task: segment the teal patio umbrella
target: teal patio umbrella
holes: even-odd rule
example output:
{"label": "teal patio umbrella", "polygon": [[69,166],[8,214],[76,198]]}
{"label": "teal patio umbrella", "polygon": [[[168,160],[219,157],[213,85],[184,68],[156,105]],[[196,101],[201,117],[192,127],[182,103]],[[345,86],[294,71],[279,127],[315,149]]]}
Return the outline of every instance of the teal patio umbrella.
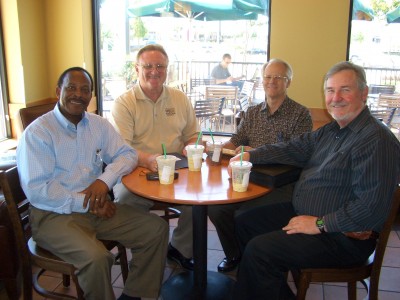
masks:
{"label": "teal patio umbrella", "polygon": [[140,17],[145,16],[171,16],[191,18],[197,20],[210,21],[233,20],[253,20],[257,19],[258,14],[266,14],[268,10],[268,0],[184,0],[131,0],[130,4],[128,9],[130,16]]}
{"label": "teal patio umbrella", "polygon": [[371,21],[374,17],[374,13],[373,11],[369,0],[354,0],[353,3],[352,19],[355,20],[362,20]]}
{"label": "teal patio umbrella", "polygon": [[386,14],[386,18],[388,23],[400,23],[400,6],[395,9],[391,11]]}

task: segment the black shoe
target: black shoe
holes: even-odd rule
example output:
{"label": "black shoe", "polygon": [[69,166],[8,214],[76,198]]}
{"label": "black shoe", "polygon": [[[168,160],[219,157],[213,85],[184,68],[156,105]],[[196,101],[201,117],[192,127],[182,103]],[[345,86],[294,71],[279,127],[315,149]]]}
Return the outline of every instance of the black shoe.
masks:
{"label": "black shoe", "polygon": [[223,273],[232,271],[233,270],[237,267],[240,261],[240,259],[239,258],[227,259],[229,258],[224,258],[220,264],[218,266],[218,272],[223,272]]}
{"label": "black shoe", "polygon": [[193,270],[194,266],[193,260],[191,258],[187,258],[183,256],[180,252],[169,243],[167,257],[180,265],[184,268],[188,270]]}
{"label": "black shoe", "polygon": [[141,300],[141,298],[139,297],[135,297],[129,296],[123,293],[122,293],[120,297],[116,300]]}

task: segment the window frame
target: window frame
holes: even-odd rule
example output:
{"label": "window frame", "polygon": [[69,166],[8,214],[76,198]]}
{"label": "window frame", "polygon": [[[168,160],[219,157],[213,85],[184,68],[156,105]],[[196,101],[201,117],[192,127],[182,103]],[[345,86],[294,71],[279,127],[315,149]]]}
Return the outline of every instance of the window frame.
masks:
{"label": "window frame", "polygon": [[8,83],[6,69],[6,64],[4,46],[3,32],[2,19],[0,14],[0,78],[2,103],[4,112],[4,118],[5,136],[3,137],[0,136],[0,141],[6,140],[11,138],[12,136],[9,112],[9,108],[8,106],[9,102]]}

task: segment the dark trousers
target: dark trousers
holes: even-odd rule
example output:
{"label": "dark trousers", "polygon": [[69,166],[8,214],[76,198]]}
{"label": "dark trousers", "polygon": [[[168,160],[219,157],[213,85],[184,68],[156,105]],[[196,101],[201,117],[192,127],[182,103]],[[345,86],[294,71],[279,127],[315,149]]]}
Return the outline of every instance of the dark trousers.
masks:
{"label": "dark trousers", "polygon": [[278,188],[267,194],[261,197],[248,201],[230,204],[216,205],[212,205],[208,207],[208,216],[216,228],[221,244],[226,256],[228,259],[239,258],[241,255],[238,244],[235,237],[235,217],[250,209],[267,205],[272,205],[279,202],[290,202],[292,198],[294,183]]}
{"label": "dark trousers", "polygon": [[340,233],[329,233],[313,235],[299,234],[288,235],[285,231],[281,230],[296,214],[291,203],[278,203],[274,205],[265,206],[250,210],[240,215],[235,218],[236,230],[240,245],[244,252],[239,268],[233,298],[242,300],[247,299],[251,300],[262,299],[294,299],[294,295],[287,284],[286,277],[286,272],[291,269],[333,267],[348,266],[363,263],[373,251],[375,246],[375,240],[360,241],[349,238]]}

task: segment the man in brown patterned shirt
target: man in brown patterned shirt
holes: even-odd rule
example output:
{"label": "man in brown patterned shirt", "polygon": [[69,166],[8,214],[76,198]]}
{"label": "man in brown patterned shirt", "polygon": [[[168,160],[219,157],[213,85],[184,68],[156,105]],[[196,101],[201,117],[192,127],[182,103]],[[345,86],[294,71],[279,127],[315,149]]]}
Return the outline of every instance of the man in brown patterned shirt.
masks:
{"label": "man in brown patterned shirt", "polygon": [[[273,59],[263,65],[263,87],[266,95],[265,102],[249,108],[245,113],[235,133],[230,140],[225,143],[223,147],[234,150],[238,153],[243,145],[246,151],[266,144],[270,144],[280,142],[285,142],[304,133],[312,130],[312,120],[308,109],[291,99],[287,95],[287,90],[291,83],[293,74],[291,66],[285,61],[278,59]],[[289,184],[279,188],[277,188],[275,193],[246,202],[227,205],[213,205],[208,208],[208,214],[216,229],[226,256],[218,267],[218,272],[228,272],[234,269],[238,264],[240,260],[240,252],[234,236],[234,216],[238,215],[249,208],[279,201],[282,193],[291,193],[293,189],[293,184]]]}

